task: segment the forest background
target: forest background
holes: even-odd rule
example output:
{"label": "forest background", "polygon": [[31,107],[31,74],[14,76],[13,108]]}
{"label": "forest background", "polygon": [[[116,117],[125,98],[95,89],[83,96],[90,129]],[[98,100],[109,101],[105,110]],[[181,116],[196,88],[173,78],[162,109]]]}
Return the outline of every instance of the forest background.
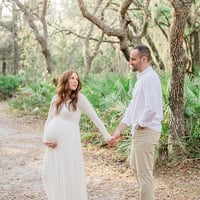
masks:
{"label": "forest background", "polygon": [[[26,0],[21,1],[17,0],[8,1],[2,0],[0,4],[0,100],[8,100],[11,109],[23,115],[32,114],[46,119],[50,102],[55,90],[55,83],[58,76],[65,70],[74,69],[80,73],[83,84],[82,91],[89,99],[111,133],[113,132],[120,121],[131,97],[132,89],[136,80],[136,74],[130,73],[128,63],[130,49],[137,44],[144,43],[152,49],[152,65],[160,75],[163,93],[164,115],[161,139],[156,152],[157,162],[174,161],[182,159],[192,159],[199,160],[200,156],[200,46],[200,2],[196,0],[173,0],[169,1],[163,0],[85,0],[56,0],[52,1]],[[103,139],[94,132],[98,131],[87,117],[83,116],[81,120],[82,139],[95,144],[104,145]],[[126,159],[130,146],[130,128],[123,132],[122,138],[117,148]]]}

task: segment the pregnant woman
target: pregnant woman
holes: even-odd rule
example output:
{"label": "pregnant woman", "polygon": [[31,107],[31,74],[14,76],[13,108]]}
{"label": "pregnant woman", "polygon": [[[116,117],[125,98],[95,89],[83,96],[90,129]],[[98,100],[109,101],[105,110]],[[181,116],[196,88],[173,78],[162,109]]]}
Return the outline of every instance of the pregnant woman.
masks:
{"label": "pregnant woman", "polygon": [[110,135],[107,131],[102,121],[100,120],[91,104],[84,95],[80,93],[82,85],[79,77],[76,71],[66,71],[60,77],[57,88],[57,94],[52,99],[47,119],[45,123],[43,143],[47,146],[45,152],[43,170],[43,182],[44,188],[49,200],[87,200],[87,193],[83,158],[80,135],[80,129],[79,124],[81,113],[85,112],[94,123],[103,135],[108,144],[112,146],[112,139]]}

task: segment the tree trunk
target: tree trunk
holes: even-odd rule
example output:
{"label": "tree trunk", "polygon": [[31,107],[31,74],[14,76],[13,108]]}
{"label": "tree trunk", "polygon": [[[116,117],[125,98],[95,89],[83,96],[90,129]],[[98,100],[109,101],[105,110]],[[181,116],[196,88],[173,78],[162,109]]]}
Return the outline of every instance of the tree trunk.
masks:
{"label": "tree trunk", "polygon": [[52,72],[52,59],[50,50],[48,44],[48,36],[46,20],[45,20],[47,5],[47,0],[44,0],[43,3],[43,7],[41,17],[38,19],[40,20],[42,24],[43,34],[40,34],[39,29],[36,25],[33,18],[30,14],[29,12],[23,4],[18,0],[13,0],[15,1],[17,5],[24,14],[25,18],[27,21],[29,25],[32,29],[36,39],[39,43],[41,47],[43,55],[44,55],[46,63],[46,68],[48,73],[51,74]]}
{"label": "tree trunk", "polygon": [[15,5],[15,3],[12,4],[13,8],[13,21],[12,19],[13,26],[12,30],[13,40],[13,66],[14,70],[13,71],[15,75],[16,75],[19,69],[19,52],[18,37],[17,22],[17,13]]}
{"label": "tree trunk", "polygon": [[88,54],[88,57],[85,53],[84,55],[84,74],[86,74],[90,73],[92,65],[92,60],[90,56]]}
{"label": "tree trunk", "polygon": [[[91,23],[88,29],[83,45],[83,49],[84,65],[84,70],[85,74],[88,74],[91,70],[92,66],[92,62],[98,53],[100,48],[101,43],[104,36],[103,32],[100,37],[99,40],[96,44],[94,49],[93,50],[92,49],[90,54],[90,50],[90,38],[94,32],[94,25],[95,24]],[[98,0],[94,9],[93,14],[95,14],[99,8],[99,7],[102,2],[102,0]],[[100,16],[103,16],[104,8]]]}
{"label": "tree trunk", "polygon": [[149,35],[147,34],[146,33],[145,38],[147,41],[152,50],[152,51],[154,54],[156,60],[159,66],[160,70],[163,70],[164,72],[165,68],[164,64],[162,60],[163,59],[161,59],[158,51],[153,41]]}
{"label": "tree trunk", "polygon": [[52,73],[52,59],[50,50],[48,46],[47,40],[43,37],[39,35],[37,35],[36,38],[40,45],[42,50],[42,52],[45,58],[47,72],[50,74]]}
{"label": "tree trunk", "polygon": [[[140,40],[146,33],[147,28],[148,24],[148,9],[150,2],[150,0],[146,0],[141,9],[144,12],[143,21],[140,28],[139,27],[140,32],[136,32],[132,30],[135,25],[135,23],[129,15],[128,13],[129,11],[129,7],[133,4],[133,0],[128,0],[122,1],[119,5],[119,9],[117,13],[118,13],[119,25],[115,28],[105,23],[105,20],[100,19],[102,18],[96,17],[99,15],[92,13],[90,13],[88,9],[87,9],[85,5],[84,0],[77,0],[78,2],[79,7],[82,13],[82,15],[94,24],[100,29],[101,29],[103,33],[109,36],[117,37],[119,39],[120,49],[124,55],[124,56],[128,62],[129,60],[130,54],[129,50],[130,46],[134,46],[136,40]],[[138,7],[142,6],[137,2],[135,3],[138,3]]]}
{"label": "tree trunk", "polygon": [[171,122],[170,126],[171,134],[168,141],[168,148],[170,157],[171,156],[177,155],[185,150],[184,149],[181,143],[182,138],[185,134],[184,115],[184,81],[186,69],[186,65],[188,61],[185,51],[183,47],[183,35],[187,17],[190,10],[192,4],[192,0],[170,0],[173,8],[173,20],[172,25],[170,29],[170,39],[169,37],[170,45],[170,53],[172,68],[172,74],[171,85],[170,98],[171,118]]}
{"label": "tree trunk", "polygon": [[5,75],[6,75],[6,61],[4,56],[2,59],[2,74]]}
{"label": "tree trunk", "polygon": [[200,46],[199,41],[200,43],[199,37],[199,33],[200,32],[196,31],[193,33],[194,41],[194,45],[193,49],[194,47],[192,59],[193,71],[194,73],[194,67],[195,67],[199,66],[200,68]]}

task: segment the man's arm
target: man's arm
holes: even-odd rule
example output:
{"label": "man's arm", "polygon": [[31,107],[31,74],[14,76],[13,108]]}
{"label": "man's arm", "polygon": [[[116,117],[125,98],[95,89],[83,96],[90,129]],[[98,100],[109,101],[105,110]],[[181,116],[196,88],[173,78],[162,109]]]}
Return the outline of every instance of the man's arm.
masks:
{"label": "man's arm", "polygon": [[116,130],[113,134],[112,136],[114,140],[118,140],[116,139],[119,138],[120,134],[127,126],[125,123],[121,122]]}

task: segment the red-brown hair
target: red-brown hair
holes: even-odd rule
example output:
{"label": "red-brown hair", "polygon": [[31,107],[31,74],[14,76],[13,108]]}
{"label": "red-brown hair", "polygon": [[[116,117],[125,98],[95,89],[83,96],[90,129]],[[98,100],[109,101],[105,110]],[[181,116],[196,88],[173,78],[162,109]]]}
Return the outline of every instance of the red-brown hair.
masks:
{"label": "red-brown hair", "polygon": [[[74,112],[77,108],[78,95],[80,90],[81,90],[82,86],[82,84],[80,80],[79,76],[77,72],[73,70],[69,70],[71,71],[66,71],[60,76],[57,87],[57,98],[54,104],[56,108],[56,113],[57,115],[60,111],[64,103],[65,105],[69,99],[69,102],[68,107],[70,111],[71,107]],[[69,80],[73,73],[77,73],[76,74],[78,77],[78,85],[76,90],[70,90],[69,87]]]}

